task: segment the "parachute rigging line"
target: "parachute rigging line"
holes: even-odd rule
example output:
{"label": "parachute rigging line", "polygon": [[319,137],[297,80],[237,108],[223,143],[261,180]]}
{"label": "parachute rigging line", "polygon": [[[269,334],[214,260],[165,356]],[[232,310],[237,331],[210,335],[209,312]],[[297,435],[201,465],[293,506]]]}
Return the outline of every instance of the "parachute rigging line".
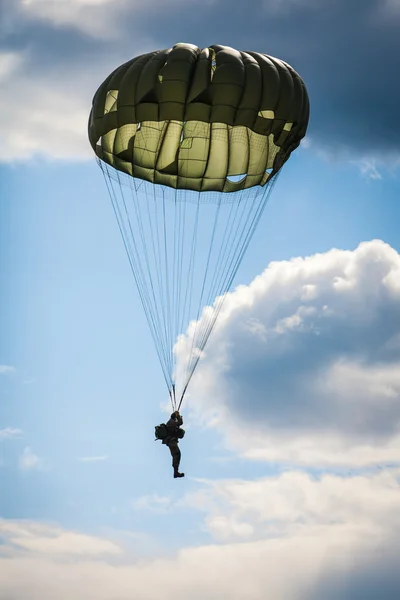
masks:
{"label": "parachute rigging line", "polygon": [[[241,262],[277,179],[277,174],[269,184],[227,194],[223,192],[198,192],[169,188],[133,178],[121,173],[99,160],[129,262],[138,290],[174,410],[179,409]],[[189,330],[184,337],[184,329],[189,323]],[[202,240],[207,251],[202,248]]]}

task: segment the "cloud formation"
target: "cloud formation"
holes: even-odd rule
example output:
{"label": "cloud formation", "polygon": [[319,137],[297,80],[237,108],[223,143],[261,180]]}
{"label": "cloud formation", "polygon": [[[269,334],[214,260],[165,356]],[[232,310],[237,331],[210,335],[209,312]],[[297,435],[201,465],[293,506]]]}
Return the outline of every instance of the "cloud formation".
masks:
{"label": "cloud formation", "polygon": [[[177,0],[166,5],[160,0],[138,2],[99,0],[6,0],[0,40],[0,75],[4,91],[0,107],[0,128],[4,139],[0,160],[7,161],[27,158],[39,154],[52,158],[88,158],[90,153],[86,137],[86,123],[93,94],[104,77],[117,66],[134,55],[169,46],[179,41],[188,41],[203,46],[219,42],[242,49],[251,49],[280,57],[292,64],[304,78],[311,96],[311,119],[309,133],[309,147],[330,157],[342,157],[359,163],[362,168],[372,164],[377,174],[381,165],[399,165],[400,149],[395,126],[400,95],[400,84],[395,76],[400,46],[398,31],[400,12],[396,0],[365,0],[361,10],[358,0],[339,0],[333,3],[328,0],[294,0],[278,2],[251,0],[244,5],[226,0],[217,0],[194,4]],[[154,21],[155,10],[161,17]]]}
{"label": "cloud formation", "polygon": [[36,454],[33,451],[28,445],[24,450],[20,458],[19,463],[20,469],[27,471],[28,470],[41,469],[43,466],[43,460]]}
{"label": "cloud formation", "polygon": [[399,514],[397,509],[400,499],[398,473],[387,471],[373,476],[345,479],[329,476],[316,480],[298,472],[288,472],[276,478],[251,481],[234,480],[215,482],[199,482],[197,491],[187,494],[176,507],[177,512],[184,508],[201,509],[204,514],[204,524],[213,540],[206,545],[181,548],[179,552],[165,557],[154,556],[145,560],[132,559],[129,549],[121,542],[65,529],[55,525],[26,521],[0,521],[1,548],[0,561],[0,587],[7,600],[26,600],[33,597],[62,600],[91,598],[128,600],[133,596],[152,600],[158,598],[183,600],[189,597],[195,600],[229,598],[236,600],[265,600],[266,589],[271,597],[281,600],[328,598],[332,600],[343,597],[351,590],[351,598],[366,598],[370,579],[381,600],[395,600],[400,581],[394,558],[398,555]]}
{"label": "cloud formation", "polygon": [[57,28],[72,28],[92,37],[102,39],[112,39],[118,36],[120,22],[128,8],[128,3],[124,0],[22,0],[19,4],[19,14],[23,18],[46,23]]}
{"label": "cloud formation", "polygon": [[231,543],[242,540],[258,540],[268,537],[292,535],[309,527],[323,527],[332,525],[351,526],[370,524],[371,534],[381,529],[389,531],[391,527],[400,527],[398,504],[400,495],[399,470],[387,471],[345,478],[326,474],[318,478],[300,471],[289,471],[277,476],[251,480],[200,481],[201,486],[197,491],[187,494],[181,502],[182,506],[191,506],[205,513],[205,523],[208,531],[217,542]]}
{"label": "cloud formation", "polygon": [[107,540],[73,531],[65,530],[60,527],[32,521],[24,521],[0,520],[0,536],[19,552],[24,551],[34,554],[42,554],[50,556],[78,556],[102,557],[109,555],[121,554],[122,550],[119,546]]}
{"label": "cloud formation", "polygon": [[386,243],[376,240],[362,244],[354,251],[332,250],[324,254],[273,263],[248,286],[241,286],[228,296],[192,386],[190,407],[203,422],[219,431],[229,448],[248,458],[298,464],[356,466],[400,461],[400,255]]}
{"label": "cloud formation", "polygon": [[16,428],[12,427],[7,427],[0,430],[0,440],[5,439],[11,439],[20,438],[22,434],[23,433],[21,429]]}

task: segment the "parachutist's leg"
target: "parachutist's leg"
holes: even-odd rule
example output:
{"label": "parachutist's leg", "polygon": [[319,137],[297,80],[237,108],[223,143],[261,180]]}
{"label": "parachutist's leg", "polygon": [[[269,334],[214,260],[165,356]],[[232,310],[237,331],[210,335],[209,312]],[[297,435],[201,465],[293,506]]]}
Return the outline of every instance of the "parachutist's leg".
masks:
{"label": "parachutist's leg", "polygon": [[177,443],[172,443],[169,444],[169,447],[172,458],[172,465],[174,469],[174,470],[178,470],[180,462],[181,456],[181,452],[179,447]]}
{"label": "parachutist's leg", "polygon": [[181,458],[181,452],[178,443],[170,443],[169,448],[171,453],[172,459],[172,464],[174,471],[174,477],[181,477],[184,475],[180,473],[179,472],[179,466]]}

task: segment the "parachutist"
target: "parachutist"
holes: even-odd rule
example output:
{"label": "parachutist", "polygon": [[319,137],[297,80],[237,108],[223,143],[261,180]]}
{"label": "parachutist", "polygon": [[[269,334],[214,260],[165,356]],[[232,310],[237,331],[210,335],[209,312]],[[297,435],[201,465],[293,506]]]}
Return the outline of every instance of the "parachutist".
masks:
{"label": "parachutist", "polygon": [[179,466],[181,458],[181,452],[179,446],[179,439],[182,439],[185,433],[181,427],[183,424],[183,419],[178,410],[172,413],[170,418],[166,425],[168,432],[167,437],[161,442],[167,445],[170,451],[172,458],[172,464],[174,471],[174,478],[184,477],[184,473],[179,473]]}

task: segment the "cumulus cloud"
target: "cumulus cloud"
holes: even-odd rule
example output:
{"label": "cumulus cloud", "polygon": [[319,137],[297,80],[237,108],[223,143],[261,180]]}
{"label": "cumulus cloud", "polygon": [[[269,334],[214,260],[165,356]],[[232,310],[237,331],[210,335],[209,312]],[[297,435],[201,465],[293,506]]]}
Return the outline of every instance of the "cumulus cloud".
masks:
{"label": "cumulus cloud", "polygon": [[[109,0],[75,0],[71,2],[47,0],[27,0],[16,3],[12,0],[6,7],[7,21],[0,32],[0,81],[3,91],[0,100],[0,131],[2,139],[0,151],[0,162],[24,161],[37,156],[58,160],[72,160],[93,159],[93,153],[87,138],[87,124],[93,96],[101,81],[119,64],[133,55],[154,49],[154,43],[145,32],[135,30],[134,43],[129,42],[129,51],[119,38],[124,36],[114,22],[118,18],[125,24],[124,13],[132,9],[132,5],[124,0],[113,2]],[[93,36],[103,37],[103,29],[109,34],[118,34],[118,41],[113,44],[106,40],[93,40]]]}
{"label": "cumulus cloud", "polygon": [[105,555],[113,555],[122,553],[122,549],[114,543],[101,538],[73,531],[63,530],[62,528],[50,525],[28,521],[16,521],[0,520],[0,537],[10,545],[20,551],[24,550],[33,553],[46,554],[50,556],[55,556],[60,555],[101,557]]}
{"label": "cumulus cloud", "polygon": [[20,56],[12,58],[0,54],[0,64],[5,61],[8,66],[3,69],[2,85],[5,91],[0,97],[0,128],[3,140],[0,150],[0,161],[19,161],[28,159],[35,155],[43,155],[54,159],[90,157],[90,148],[84,134],[86,128],[91,94],[87,83],[88,77],[84,69],[71,65],[60,77],[51,72],[39,73],[32,70],[29,56],[21,51]]}
{"label": "cumulus cloud", "polygon": [[33,451],[28,445],[24,450],[20,458],[19,463],[20,469],[25,470],[25,471],[30,470],[41,469],[43,466],[43,460],[36,454]]}
{"label": "cumulus cloud", "polygon": [[[279,600],[293,600],[298,597],[335,599],[345,597],[348,589],[355,590],[351,598],[367,597],[366,575],[373,579],[380,593],[375,596],[387,600],[395,600],[400,581],[394,558],[398,555],[399,514],[397,509],[400,499],[398,473],[387,471],[374,476],[345,479],[329,476],[315,480],[301,473],[289,472],[276,478],[251,481],[232,480],[215,482],[207,481],[199,482],[198,489],[185,496],[176,507],[180,511],[184,505],[204,511],[204,526],[215,541],[198,547],[184,547],[166,557],[153,556],[144,560],[132,559],[128,551],[107,539],[69,531],[60,527],[26,521],[1,521],[0,588],[8,600],[26,600],[33,597],[49,600],[56,597],[60,600],[92,598],[107,600],[114,597],[125,600],[135,597],[152,599],[161,598],[181,600],[189,597],[195,600],[229,598],[236,600],[264,600],[268,589],[268,595]],[[175,527],[179,530],[180,522],[177,518]]]}
{"label": "cumulus cloud", "polygon": [[398,508],[400,497],[399,470],[388,470],[373,474],[368,474],[345,478],[326,474],[318,478],[299,471],[288,471],[278,476],[252,480],[199,481],[201,485],[199,489],[186,495],[180,503],[184,506],[190,506],[207,514],[205,521],[207,529],[215,540],[230,543],[243,539],[252,540],[293,534],[309,526],[318,527],[333,525],[352,526],[369,524],[371,534],[400,527],[400,519]]}
{"label": "cumulus cloud", "polygon": [[393,248],[378,240],[362,244],[354,251],[332,250],[324,254],[273,263],[248,286],[241,286],[228,296],[192,386],[190,406],[199,419],[220,431],[228,447],[248,458],[293,463],[335,465],[364,465],[400,461],[400,256]]}

